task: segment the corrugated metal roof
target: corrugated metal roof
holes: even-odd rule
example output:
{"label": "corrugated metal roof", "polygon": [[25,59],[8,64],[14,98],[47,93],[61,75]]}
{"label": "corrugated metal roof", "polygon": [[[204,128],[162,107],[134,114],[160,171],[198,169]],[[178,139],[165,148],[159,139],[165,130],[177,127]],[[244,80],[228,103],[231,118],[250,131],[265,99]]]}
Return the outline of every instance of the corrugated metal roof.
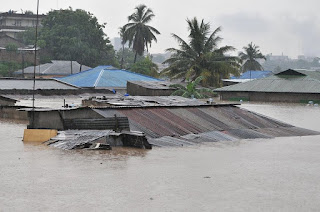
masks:
{"label": "corrugated metal roof", "polygon": [[94,130],[90,130],[86,131],[82,130],[71,130],[67,131],[61,131],[59,135],[46,142],[49,146],[51,146],[67,150],[76,149],[81,146],[89,144],[90,145],[96,140],[102,137],[104,137],[110,134],[111,130],[98,130],[100,131]]}
{"label": "corrugated metal roof", "polygon": [[242,74],[241,75],[241,76],[237,77],[235,76],[229,78],[231,79],[258,79],[267,77],[273,74],[272,71],[261,71],[249,70],[251,71],[247,71]]}
{"label": "corrugated metal roof", "polygon": [[180,96],[126,96],[115,95],[111,96],[102,96],[90,98],[93,105],[108,106],[137,106],[141,107],[156,106],[202,106],[207,105],[209,104],[205,102],[200,100],[194,99],[185,98]]}
{"label": "corrugated metal roof", "polygon": [[[33,88],[33,79],[23,79],[4,78],[0,79],[0,90],[14,90],[12,89],[22,90],[26,89],[27,90],[32,90]],[[35,89],[37,90],[39,89],[43,90],[54,89],[79,89],[75,86],[66,84],[67,83],[60,82],[54,79],[36,79],[35,85]]]}
{"label": "corrugated metal roof", "polygon": [[253,80],[251,81],[233,85],[215,89],[215,91],[220,92],[230,91],[235,92],[233,91],[254,92],[275,92],[280,93],[278,92],[285,93],[320,93],[320,72],[315,71],[297,70],[293,70],[303,74],[299,76],[287,75],[283,72],[277,74],[266,78]]}
{"label": "corrugated metal roof", "polygon": [[89,87],[102,88],[109,87],[121,88],[121,87],[125,88],[127,81],[161,81],[161,80],[151,77],[136,73],[125,70],[120,70],[115,68],[111,66],[99,66],[92,69],[76,74],[61,78],[58,78],[58,80],[75,85],[79,87]]}
{"label": "corrugated metal roof", "polygon": [[[112,114],[122,115],[128,117],[130,125],[130,129],[145,132],[148,137],[157,138],[165,136],[172,136],[176,137],[183,136],[190,134],[199,134],[214,131],[223,131],[247,129],[255,130],[261,128],[268,128],[291,127],[293,126],[260,115],[237,107],[230,106],[216,107],[209,106],[200,108],[192,107],[187,108],[183,107],[179,108],[162,107],[158,108],[138,108],[116,109],[111,110],[109,109],[94,109],[100,114],[107,117],[112,117]],[[246,137],[265,137],[263,132],[249,131],[250,136]],[[243,133],[247,133],[247,131],[240,131]]]}
{"label": "corrugated metal roof", "polygon": [[[42,64],[37,66],[36,67],[36,74],[47,75],[69,75],[77,73],[79,73],[80,69],[80,64],[76,61],[72,61],[72,72],[71,69],[71,61],[56,60],[52,60],[51,63]],[[27,74],[33,74],[34,72],[34,66],[31,66],[24,69],[24,73]],[[92,68],[87,66],[83,65],[82,66],[80,70],[85,71]],[[22,74],[22,70],[19,70],[14,72],[14,74]]]}
{"label": "corrugated metal roof", "polygon": [[[320,133],[314,131],[296,127],[235,106],[220,106],[187,107],[160,107],[134,108],[92,109],[106,118],[114,117],[115,114],[118,117],[127,117],[129,121],[130,130],[143,132],[148,139],[149,143],[158,146],[178,146],[193,145],[202,142],[231,141],[242,139],[269,138],[284,136],[294,136],[319,135]],[[63,138],[56,138],[60,142],[55,142],[51,145],[66,149],[76,148],[87,142],[91,142],[105,134],[109,134],[109,131],[88,132],[84,131],[75,133],[68,135]]]}

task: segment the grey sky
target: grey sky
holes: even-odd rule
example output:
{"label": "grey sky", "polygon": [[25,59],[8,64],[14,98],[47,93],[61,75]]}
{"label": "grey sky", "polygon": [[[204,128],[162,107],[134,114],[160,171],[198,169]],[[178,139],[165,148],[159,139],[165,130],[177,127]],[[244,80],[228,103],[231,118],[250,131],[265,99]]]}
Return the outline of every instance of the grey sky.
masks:
{"label": "grey sky", "polygon": [[[158,43],[154,43],[150,51],[153,53],[163,52],[166,48],[172,47],[176,47],[177,44],[170,34],[174,33],[187,40],[188,31],[185,19],[196,17],[211,23],[212,30],[219,26],[222,26],[222,31],[219,35],[224,38],[222,45],[233,45],[239,51],[251,41],[260,46],[262,53],[266,54],[271,53],[278,55],[282,53],[294,57],[301,54],[309,56],[320,56],[320,15],[319,11],[320,5],[320,0],[271,0],[267,1],[251,0],[234,0],[224,1],[202,0],[195,1],[193,0],[144,0],[139,1],[135,0],[85,0],[40,0],[40,13],[46,13],[52,9],[62,8],[64,9],[70,6],[74,9],[83,9],[92,13],[97,17],[100,23],[107,23],[105,33],[111,38],[118,37],[118,28],[127,22],[127,16],[133,12],[135,6],[142,3],[154,10],[155,18],[150,24],[158,29],[162,33],[158,37]],[[35,12],[36,8],[36,0],[11,0],[1,2],[1,7],[2,13],[11,9],[19,11],[23,10],[31,10]]]}

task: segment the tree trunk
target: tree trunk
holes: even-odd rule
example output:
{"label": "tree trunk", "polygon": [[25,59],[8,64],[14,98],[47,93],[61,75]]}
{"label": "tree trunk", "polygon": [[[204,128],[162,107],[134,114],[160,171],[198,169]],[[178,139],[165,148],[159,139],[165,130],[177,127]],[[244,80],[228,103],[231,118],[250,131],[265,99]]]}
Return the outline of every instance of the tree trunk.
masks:
{"label": "tree trunk", "polygon": [[137,56],[137,52],[136,50],[134,61],[135,64],[136,62]]}
{"label": "tree trunk", "polygon": [[122,54],[121,65],[121,69],[123,69],[123,64],[124,60],[123,56],[124,58],[124,45],[122,45]]}
{"label": "tree trunk", "polygon": [[71,63],[71,76],[73,73],[72,60],[70,61]]}

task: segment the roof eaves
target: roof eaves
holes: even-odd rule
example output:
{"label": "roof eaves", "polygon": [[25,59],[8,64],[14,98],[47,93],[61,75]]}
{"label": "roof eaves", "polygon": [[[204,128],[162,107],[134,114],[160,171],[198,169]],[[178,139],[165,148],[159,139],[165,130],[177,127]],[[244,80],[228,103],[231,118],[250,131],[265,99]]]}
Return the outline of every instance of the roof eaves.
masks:
{"label": "roof eaves", "polygon": [[71,86],[75,88],[81,89],[82,88],[74,85],[61,80],[58,79],[60,78],[53,78],[50,80],[53,80],[66,85]]}

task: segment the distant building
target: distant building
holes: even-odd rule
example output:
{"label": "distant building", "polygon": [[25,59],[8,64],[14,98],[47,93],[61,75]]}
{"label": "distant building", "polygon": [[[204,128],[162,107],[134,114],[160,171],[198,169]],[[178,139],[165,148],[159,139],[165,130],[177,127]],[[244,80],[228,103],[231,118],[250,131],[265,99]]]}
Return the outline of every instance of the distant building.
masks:
{"label": "distant building", "polygon": [[[11,10],[8,12],[0,13],[0,61],[12,61],[20,63],[29,62],[34,62],[34,47],[26,47],[24,44],[17,40],[18,33],[23,32],[30,28],[36,27],[37,20],[37,16],[31,13],[21,14],[17,13]],[[6,46],[9,44],[14,44],[18,47],[17,52],[10,52],[6,51]],[[45,15],[39,15],[39,21],[38,23],[41,27],[41,22]],[[37,57],[37,64],[39,60]]]}
{"label": "distant building", "polygon": [[[10,12],[0,13],[0,35],[4,34],[13,38],[17,38],[17,34],[26,30],[29,28],[36,27],[37,20],[37,16],[34,14],[22,14],[16,13],[13,11],[8,11]],[[41,22],[45,15],[39,15],[39,26],[41,26]]]}
{"label": "distant building", "polygon": [[320,72],[316,71],[298,70],[289,69],[285,71],[283,71],[265,78],[257,79],[250,81],[242,83],[215,89],[215,91],[219,93],[222,100],[228,100],[237,101],[241,100],[245,101],[278,102],[285,102],[308,103],[310,100],[316,103],[320,102]]}
{"label": "distant building", "polygon": [[[42,64],[37,66],[36,67],[36,77],[39,78],[45,78],[62,77],[77,73],[91,69],[91,67],[86,66],[82,65],[82,67],[77,61],[72,61],[52,60],[51,63]],[[29,66],[31,67],[28,67],[23,70],[22,69],[14,72],[14,75],[18,77],[31,78],[33,77],[34,73],[34,66]],[[81,70],[80,71],[80,66],[81,66]]]}
{"label": "distant building", "polygon": [[290,60],[288,56],[281,54],[283,55],[274,55],[270,54],[266,56],[267,58],[267,60],[274,61],[288,61]]}
{"label": "distant building", "polygon": [[5,47],[9,44],[13,44],[17,46],[17,48],[24,48],[25,46],[25,45],[16,39],[7,35],[8,34],[3,33],[1,34],[0,32],[0,48],[5,49]]}
{"label": "distant building", "polygon": [[[112,39],[111,42],[114,47],[114,50],[119,51],[121,48],[122,50],[122,45],[121,43],[122,41],[120,37],[116,37]],[[127,48],[129,47],[127,42],[124,47]]]}

